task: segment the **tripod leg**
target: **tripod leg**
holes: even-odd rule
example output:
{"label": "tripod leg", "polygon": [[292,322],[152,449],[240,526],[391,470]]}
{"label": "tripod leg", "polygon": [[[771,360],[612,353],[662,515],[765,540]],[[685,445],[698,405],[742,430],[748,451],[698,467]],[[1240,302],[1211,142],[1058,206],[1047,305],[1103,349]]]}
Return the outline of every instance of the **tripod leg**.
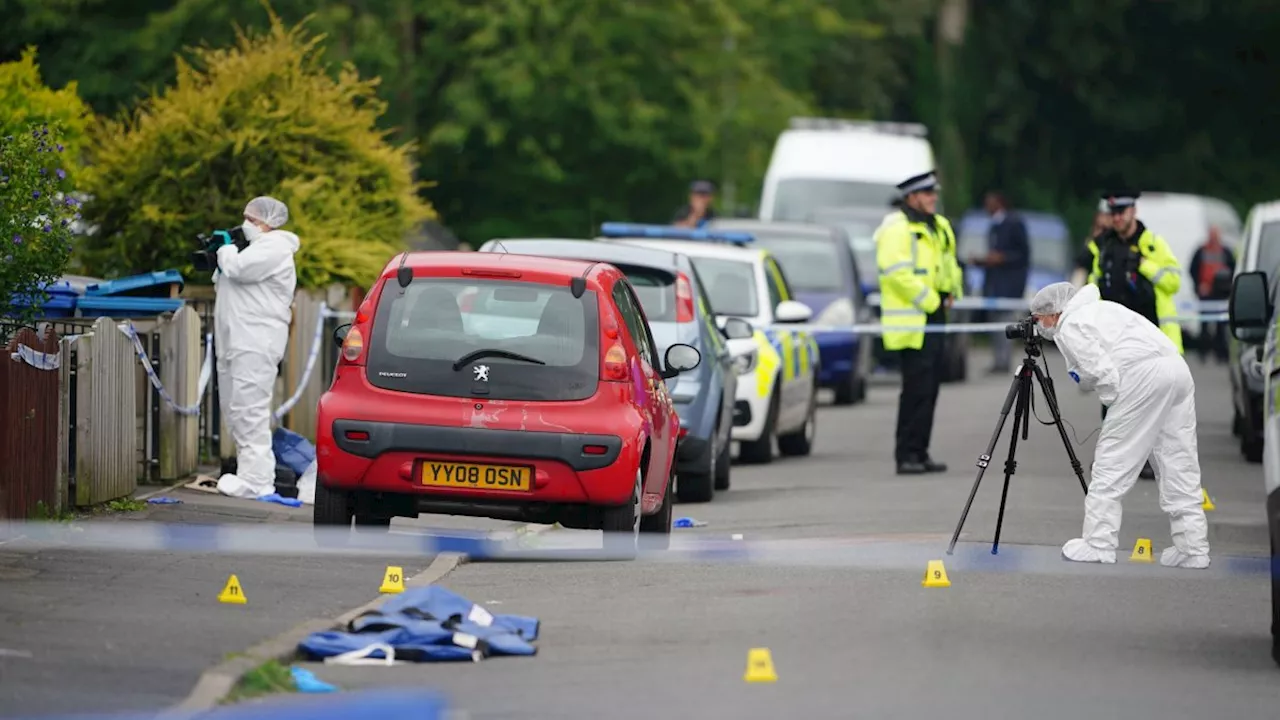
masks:
{"label": "tripod leg", "polygon": [[991,554],[997,554],[1002,528],[1003,519],[1011,477],[1016,471],[1016,451],[1020,431],[1025,440],[1027,436],[1025,422],[1029,414],[1029,403],[1033,389],[1030,372],[1024,367],[1018,376],[1017,395],[1014,418],[1005,468],[1005,474]]}
{"label": "tripod leg", "polygon": [[1071,466],[1084,492],[1088,494],[1088,484],[1084,477],[1082,465],[1066,432],[1058,406],[1056,395],[1053,390],[1052,381],[1046,377],[1038,366],[1033,365],[1033,369],[1049,407],[1052,418],[1069,457]]}
{"label": "tripod leg", "polygon": [[985,471],[989,464],[1000,435],[1005,425],[1010,411],[1019,392],[1021,378],[1026,369],[1024,360],[1024,365],[1012,382],[1000,413],[1000,418],[987,447],[985,452],[980,456],[977,463],[978,471],[963,511],[952,537],[947,551],[947,555],[952,555],[960,533],[969,513]]}

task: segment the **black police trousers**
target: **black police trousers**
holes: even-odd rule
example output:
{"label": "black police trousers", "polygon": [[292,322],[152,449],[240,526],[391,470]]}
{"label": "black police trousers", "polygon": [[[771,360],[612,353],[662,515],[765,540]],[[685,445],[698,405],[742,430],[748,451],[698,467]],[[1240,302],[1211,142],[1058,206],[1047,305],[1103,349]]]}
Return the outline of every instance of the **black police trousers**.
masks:
{"label": "black police trousers", "polygon": [[[946,335],[935,332],[925,332],[923,345],[920,350],[906,349],[901,351],[901,369],[902,387],[899,400],[896,436],[895,459],[898,463],[924,460],[928,455],[936,404],[939,391],[941,370],[945,359]],[[928,316],[927,325],[945,324],[945,310],[941,308]]]}

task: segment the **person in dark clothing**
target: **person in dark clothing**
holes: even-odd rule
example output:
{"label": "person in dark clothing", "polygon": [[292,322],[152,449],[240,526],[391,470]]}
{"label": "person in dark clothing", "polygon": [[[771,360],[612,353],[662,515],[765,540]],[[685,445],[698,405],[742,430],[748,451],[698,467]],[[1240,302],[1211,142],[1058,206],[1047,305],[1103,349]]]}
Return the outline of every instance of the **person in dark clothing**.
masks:
{"label": "person in dark clothing", "polygon": [[[1226,300],[1230,297],[1231,283],[1235,268],[1235,261],[1232,251],[1222,243],[1220,230],[1216,227],[1210,227],[1207,242],[1196,251],[1190,263],[1190,279],[1196,283],[1197,295],[1201,301],[1216,300]],[[1218,361],[1225,364],[1228,360],[1228,350],[1224,322],[1201,322],[1201,339],[1198,345],[1198,352],[1202,363],[1206,360],[1211,350]]]}
{"label": "person in dark clothing", "polygon": [[[1025,293],[1029,275],[1030,251],[1026,225],[1020,214],[1010,211],[1006,197],[999,190],[986,193],[984,208],[991,218],[987,255],[969,259],[972,264],[985,268],[983,283],[983,296],[990,298],[1021,298]],[[1011,369],[1011,344],[1002,331],[992,334],[993,364],[989,371],[993,374],[1006,374]],[[1012,320],[1013,313],[1006,311],[988,312],[988,320],[994,322]]]}
{"label": "person in dark clothing", "polygon": [[717,216],[712,204],[714,198],[715,188],[714,184],[706,180],[698,180],[691,184],[688,204],[677,209],[672,220],[672,224],[678,226],[698,229],[703,227]]}

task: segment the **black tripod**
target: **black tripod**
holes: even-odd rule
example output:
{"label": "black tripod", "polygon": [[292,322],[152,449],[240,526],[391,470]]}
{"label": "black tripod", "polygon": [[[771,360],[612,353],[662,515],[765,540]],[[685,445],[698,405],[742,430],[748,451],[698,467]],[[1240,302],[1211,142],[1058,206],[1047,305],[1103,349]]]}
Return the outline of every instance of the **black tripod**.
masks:
{"label": "black tripod", "polygon": [[1081,463],[1077,456],[1064,428],[1052,382],[1041,370],[1035,358],[1041,355],[1039,338],[1027,332],[1024,359],[1012,383],[1002,408],[999,422],[984,453],[979,458],[977,464],[978,470],[976,478],[947,551],[948,556],[952,554],[985,472],[990,463],[1001,432],[1011,409],[1016,404],[1003,485],[994,539],[991,554],[997,554],[1010,480],[1016,469],[1016,449],[1020,429],[1023,441],[1028,438],[1031,400],[1033,395],[1032,377],[1037,378],[1055,424],[1066,449],[1073,469],[1083,490],[1087,493],[1087,484],[1084,478]]}

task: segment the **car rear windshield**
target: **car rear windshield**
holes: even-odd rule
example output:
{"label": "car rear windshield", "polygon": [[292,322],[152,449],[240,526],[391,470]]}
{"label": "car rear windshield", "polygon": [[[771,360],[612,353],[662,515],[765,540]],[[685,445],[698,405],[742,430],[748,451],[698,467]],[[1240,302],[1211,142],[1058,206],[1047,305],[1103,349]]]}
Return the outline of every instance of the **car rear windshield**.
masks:
{"label": "car rear windshield", "polygon": [[715,314],[748,317],[755,317],[758,313],[757,288],[754,267],[751,263],[713,258],[691,258],[698,275],[706,281],[707,292]]}
{"label": "car rear windshield", "polygon": [[841,291],[847,287],[844,272],[845,265],[837,253],[837,246],[825,240],[792,236],[756,234],[756,245],[766,248],[772,253],[781,266],[789,285],[795,290],[820,292]]}
{"label": "car rear windshield", "polygon": [[366,369],[370,384],[387,390],[433,395],[535,401],[566,401],[586,399],[594,394],[599,376],[599,350],[596,295],[592,290],[575,299],[568,287],[507,280],[418,278],[402,291],[394,279],[386,281],[375,316]]}
{"label": "car rear windshield", "polygon": [[675,276],[671,273],[659,269],[613,263],[620,270],[624,273],[635,291],[649,322],[676,322],[676,301]]}

